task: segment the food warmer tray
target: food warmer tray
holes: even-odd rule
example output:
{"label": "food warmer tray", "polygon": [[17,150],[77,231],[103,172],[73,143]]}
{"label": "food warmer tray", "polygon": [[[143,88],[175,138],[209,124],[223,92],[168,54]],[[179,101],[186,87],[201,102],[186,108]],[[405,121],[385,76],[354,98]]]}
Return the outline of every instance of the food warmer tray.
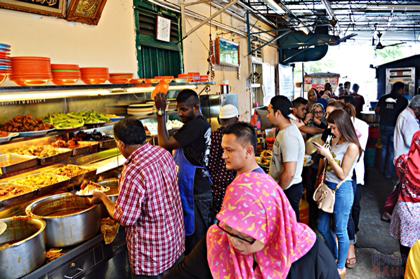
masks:
{"label": "food warmer tray", "polygon": [[[41,194],[45,194],[49,193],[54,190],[66,187],[69,185],[70,180],[69,178],[62,176],[54,175],[52,176],[57,176],[61,181],[49,185],[43,186],[38,186],[38,193]],[[20,185],[22,184],[17,183],[15,182],[19,179],[25,178],[22,176],[18,177],[14,177],[14,179],[9,181],[8,182],[8,183],[16,185]],[[29,176],[35,176],[43,174],[44,173],[34,173],[36,174],[27,175],[24,177]],[[22,185],[24,186],[26,185]]]}
{"label": "food warmer tray", "polygon": [[[19,195],[14,196],[7,199],[0,200],[0,208],[12,205],[19,204],[23,202],[33,200],[38,197],[39,192],[39,188],[29,192],[23,193]],[[0,187],[14,186],[14,184],[6,183],[2,184],[0,184]]]}
{"label": "food warmer tray", "polygon": [[102,149],[108,149],[115,148],[117,146],[115,141],[113,138],[112,140],[108,140],[102,141],[99,142],[99,148]]}
{"label": "food warmer tray", "polygon": [[1,154],[0,157],[0,176],[4,174],[18,171],[32,167],[38,165],[38,160],[36,156],[25,155],[13,154]]}
{"label": "food warmer tray", "polygon": [[39,158],[39,161],[41,165],[45,165],[58,161],[66,159],[70,157],[72,153],[72,150],[67,148],[54,148],[63,152],[59,152],[61,153],[55,155],[43,158]]}
{"label": "food warmer tray", "polygon": [[[70,186],[73,185],[82,183],[84,179],[86,179],[91,178],[96,176],[96,171],[98,171],[94,168],[87,167],[83,166],[77,166],[88,170],[88,171],[79,175],[71,177],[69,176],[67,177],[70,177],[70,181],[69,182]],[[43,174],[44,173],[50,173],[50,170],[59,168],[65,166],[67,166],[64,164],[58,164],[42,169]],[[75,166],[77,165],[73,165],[67,164],[68,167],[69,166]]]}
{"label": "food warmer tray", "polygon": [[77,156],[89,153],[94,153],[98,151],[99,146],[99,142],[93,141],[80,141],[79,140],[78,145],[80,145],[74,148],[68,148],[72,150],[72,152],[71,156]]}

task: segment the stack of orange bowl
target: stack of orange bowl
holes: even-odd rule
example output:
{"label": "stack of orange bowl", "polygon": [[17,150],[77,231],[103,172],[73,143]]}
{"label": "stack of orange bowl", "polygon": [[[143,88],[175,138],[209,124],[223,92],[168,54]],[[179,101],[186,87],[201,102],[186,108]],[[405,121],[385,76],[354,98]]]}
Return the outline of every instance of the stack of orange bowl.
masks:
{"label": "stack of orange bowl", "polygon": [[208,81],[208,75],[200,75],[200,77],[199,81],[203,82]]}
{"label": "stack of orange bowl", "polygon": [[50,58],[46,57],[24,56],[18,57],[11,57],[11,73],[9,79],[14,82],[18,85],[24,86],[39,85],[44,85],[48,83],[52,78],[50,60]]}
{"label": "stack of orange bowl", "polygon": [[185,74],[185,73],[183,74],[178,74],[178,78],[185,79],[186,79],[185,82],[188,82],[193,81],[193,75],[189,74]]}
{"label": "stack of orange bowl", "polygon": [[132,78],[134,79],[130,79],[129,83],[142,83],[146,80],[143,78]]}
{"label": "stack of orange bowl", "polygon": [[81,78],[79,66],[74,64],[51,64],[52,77],[52,83],[56,85],[69,85],[74,84]]}
{"label": "stack of orange bowl", "polygon": [[80,69],[82,81],[86,84],[101,84],[105,82],[109,79],[109,75],[108,68],[106,67],[81,67]]}
{"label": "stack of orange bowl", "polygon": [[110,76],[109,81],[114,84],[124,84],[129,83],[129,82],[132,78],[133,77],[133,73],[110,73],[109,76]]}
{"label": "stack of orange bowl", "polygon": [[157,83],[161,80],[160,79],[152,78],[154,79],[150,78],[146,78],[145,81],[147,83]]}
{"label": "stack of orange bowl", "polygon": [[200,81],[200,73],[198,72],[189,72],[188,74],[192,75],[193,81]]}
{"label": "stack of orange bowl", "polygon": [[10,55],[9,57],[10,51],[10,45],[2,43],[0,43],[0,84],[1,84],[5,81],[6,77],[10,74]]}
{"label": "stack of orange bowl", "polygon": [[169,83],[172,81],[173,81],[174,77],[175,76],[156,76],[154,77],[155,79],[164,80],[164,82]]}

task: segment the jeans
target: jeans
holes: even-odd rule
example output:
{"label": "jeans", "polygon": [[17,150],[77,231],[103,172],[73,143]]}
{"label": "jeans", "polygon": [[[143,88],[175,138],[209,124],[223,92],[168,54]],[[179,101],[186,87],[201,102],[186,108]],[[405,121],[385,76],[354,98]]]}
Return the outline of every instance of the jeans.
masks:
{"label": "jeans", "polygon": [[348,225],[347,229],[349,237],[350,244],[355,244],[355,236],[359,229],[358,227],[361,208],[360,203],[362,190],[362,186],[361,184],[357,184],[356,179],[355,177],[352,182],[354,196],[354,200],[353,203],[349,217]]}
{"label": "jeans", "polygon": [[[353,192],[352,181],[344,181],[335,193],[335,197],[334,212],[330,214],[320,210],[318,224],[318,229],[335,259],[338,259],[337,268],[344,268],[347,256],[349,244],[349,239],[347,231],[347,226],[350,212],[353,201]],[[338,240],[338,250],[333,232],[330,228],[330,222],[333,218],[333,227]],[[337,183],[326,182],[327,186],[332,189],[334,189]]]}
{"label": "jeans", "polygon": [[302,183],[298,183],[289,187],[288,189],[284,190],[284,192],[290,203],[292,207],[295,212],[296,216],[296,220],[299,221],[299,202],[303,194],[303,185]]}
{"label": "jeans", "polygon": [[393,162],[394,154],[394,126],[388,126],[380,125],[380,135],[382,148],[381,149],[381,156],[380,169],[384,174],[387,179],[391,178],[394,172],[394,166]]}
{"label": "jeans", "polygon": [[186,236],[186,240],[185,247],[186,245],[185,255],[189,254],[201,238],[203,236],[206,234],[207,230],[213,223],[213,214],[211,209],[212,207],[212,194],[211,190],[208,191],[201,194],[194,195],[194,204],[195,202],[194,210],[195,228],[193,234],[189,236]]}

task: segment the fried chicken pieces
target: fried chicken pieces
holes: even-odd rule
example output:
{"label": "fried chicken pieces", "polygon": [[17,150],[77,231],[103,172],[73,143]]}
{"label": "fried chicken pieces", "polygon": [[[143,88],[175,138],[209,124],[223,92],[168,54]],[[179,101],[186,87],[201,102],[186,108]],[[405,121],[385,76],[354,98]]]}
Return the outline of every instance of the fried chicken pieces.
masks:
{"label": "fried chicken pieces", "polygon": [[78,142],[74,140],[70,140],[66,142],[65,140],[58,140],[52,143],[51,144],[52,147],[61,148],[76,148],[78,146]]}
{"label": "fried chicken pieces", "polygon": [[10,134],[8,132],[4,131],[0,131],[0,137],[6,137]]}
{"label": "fried chicken pieces", "polygon": [[27,114],[22,116],[18,115],[4,124],[4,126],[0,128],[1,131],[10,132],[18,132],[33,131],[46,130],[54,128],[54,126],[45,122],[40,118],[38,117],[34,119],[32,115],[31,114]]}

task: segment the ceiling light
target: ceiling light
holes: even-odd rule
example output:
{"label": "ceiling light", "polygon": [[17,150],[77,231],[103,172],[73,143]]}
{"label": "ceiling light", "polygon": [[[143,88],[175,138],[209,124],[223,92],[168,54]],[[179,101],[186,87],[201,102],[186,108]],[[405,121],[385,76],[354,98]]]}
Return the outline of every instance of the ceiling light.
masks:
{"label": "ceiling light", "polygon": [[59,93],[56,91],[37,91],[36,94],[30,93],[23,93],[15,92],[8,94],[0,94],[0,101],[4,102],[11,101],[22,100],[20,101],[33,100],[56,99],[60,98],[75,97],[97,96],[104,95],[111,95],[110,90],[103,89],[95,90],[91,90],[75,91],[70,90],[60,91]]}
{"label": "ceiling light", "polygon": [[263,0],[263,2],[267,4],[271,9],[278,13],[285,13],[284,9],[283,9],[273,0]]}
{"label": "ceiling light", "polygon": [[370,4],[366,5],[366,10],[380,10],[386,12],[383,10],[389,10],[394,9],[394,11],[407,11],[420,10],[420,5],[394,5],[396,6],[389,5],[383,5]]}
{"label": "ceiling light", "polygon": [[297,26],[297,30],[299,30],[306,34],[307,35],[308,35],[310,31],[308,31],[310,30],[306,27],[300,22]]}

